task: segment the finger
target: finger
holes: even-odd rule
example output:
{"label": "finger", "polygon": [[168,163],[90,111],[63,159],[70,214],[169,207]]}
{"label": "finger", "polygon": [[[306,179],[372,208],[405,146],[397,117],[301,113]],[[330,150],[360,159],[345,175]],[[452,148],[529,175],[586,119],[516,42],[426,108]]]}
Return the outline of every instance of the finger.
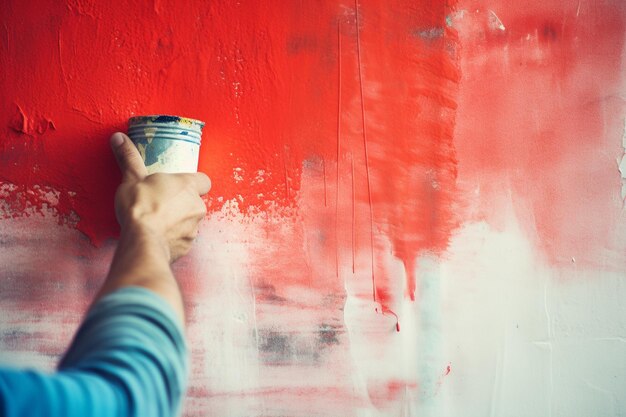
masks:
{"label": "finger", "polygon": [[110,141],[111,147],[123,176],[123,181],[137,181],[142,179],[147,176],[147,171],[141,156],[137,148],[126,135],[120,132],[112,134]]}
{"label": "finger", "polygon": [[190,174],[195,187],[199,195],[204,195],[208,193],[211,188],[212,184],[210,178],[205,174],[200,172],[198,173]]}
{"label": "finger", "polygon": [[199,227],[199,223],[201,219],[194,217],[195,218],[190,218],[178,224],[174,233],[170,237],[172,241],[177,241],[181,239],[193,240],[197,235]]}

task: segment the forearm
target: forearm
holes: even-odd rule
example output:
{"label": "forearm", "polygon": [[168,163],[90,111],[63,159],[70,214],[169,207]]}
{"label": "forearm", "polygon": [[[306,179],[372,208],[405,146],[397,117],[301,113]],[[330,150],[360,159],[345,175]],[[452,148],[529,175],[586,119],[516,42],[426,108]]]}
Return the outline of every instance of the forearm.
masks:
{"label": "forearm", "polygon": [[160,296],[169,303],[180,320],[184,323],[184,311],[181,294],[169,263],[170,256],[168,244],[160,235],[139,224],[134,224],[124,227],[107,277],[94,302],[106,295],[122,287],[133,286],[143,287],[152,291]]}
{"label": "forearm", "polygon": [[96,416],[102,417],[125,416],[140,416],[173,417],[178,415],[189,371],[187,350],[181,323],[167,302],[152,291],[137,287],[127,287],[118,290],[100,300],[91,308],[59,366],[57,372],[52,374],[28,370],[14,370],[0,367],[0,416],[54,416],[73,417]]}

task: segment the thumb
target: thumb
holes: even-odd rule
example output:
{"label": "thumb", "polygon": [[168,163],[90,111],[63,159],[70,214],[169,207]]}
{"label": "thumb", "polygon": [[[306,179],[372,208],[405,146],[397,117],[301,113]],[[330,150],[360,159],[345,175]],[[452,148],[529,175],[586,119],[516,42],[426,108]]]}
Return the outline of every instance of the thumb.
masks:
{"label": "thumb", "polygon": [[131,181],[137,181],[142,179],[147,176],[147,171],[142,158],[137,148],[131,141],[129,137],[121,132],[117,132],[112,135],[110,141],[111,147],[123,176],[122,182]]}

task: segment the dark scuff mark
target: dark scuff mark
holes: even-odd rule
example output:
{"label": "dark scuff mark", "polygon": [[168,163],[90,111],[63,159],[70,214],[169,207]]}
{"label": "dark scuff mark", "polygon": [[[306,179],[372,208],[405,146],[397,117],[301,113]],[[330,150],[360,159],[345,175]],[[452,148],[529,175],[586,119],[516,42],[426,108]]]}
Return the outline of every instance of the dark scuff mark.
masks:
{"label": "dark scuff mark", "polygon": [[321,363],[325,349],[340,343],[336,336],[336,329],[329,325],[322,324],[319,331],[308,333],[304,336],[301,334],[296,334],[275,329],[259,329],[258,334],[258,345],[259,357],[264,363],[274,366],[284,366],[292,364],[300,364],[317,365]]}
{"label": "dark scuff mark", "polygon": [[553,42],[557,40],[559,36],[558,32],[554,24],[550,23],[547,23],[543,25],[542,32],[542,39],[545,41],[549,42]]}
{"label": "dark scuff mark", "polygon": [[17,329],[9,329],[0,333],[0,344],[5,351],[16,351],[24,349],[33,350],[36,346],[35,342],[38,337],[41,337],[41,334],[28,332]]}
{"label": "dark scuff mark", "polygon": [[273,330],[265,331],[261,336],[261,340],[260,349],[266,352],[279,353],[284,353],[290,351],[290,344],[287,335]]}
{"label": "dark scuff mark", "polygon": [[318,345],[322,348],[334,345],[338,345],[339,341],[337,338],[337,332],[336,327],[326,324],[320,324],[318,331]]}
{"label": "dark scuff mark", "polygon": [[293,346],[291,336],[285,333],[271,329],[261,329],[259,332],[259,342],[258,346],[260,356],[264,363],[278,365],[290,363],[293,359]]}

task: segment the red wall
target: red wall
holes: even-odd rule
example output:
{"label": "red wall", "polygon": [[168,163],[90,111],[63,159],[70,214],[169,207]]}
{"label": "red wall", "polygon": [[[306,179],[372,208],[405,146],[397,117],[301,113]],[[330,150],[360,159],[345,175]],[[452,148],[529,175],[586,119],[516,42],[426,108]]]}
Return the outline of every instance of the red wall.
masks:
{"label": "red wall", "polygon": [[[303,163],[320,164],[328,183],[338,184],[337,173],[349,175],[354,160],[357,197],[372,204],[370,216],[392,238],[397,253],[444,249],[450,232],[459,222],[457,206],[463,199],[456,187],[458,153],[468,170],[483,175],[511,174],[514,188],[530,201],[540,237],[571,240],[572,236],[560,236],[563,225],[553,209],[553,202],[566,217],[598,200],[595,193],[611,194],[620,181],[613,167],[606,165],[589,176],[560,166],[570,158],[595,149],[604,136],[603,113],[621,112],[620,100],[612,94],[619,85],[624,18],[619,5],[608,3],[583,8],[584,24],[577,19],[582,10],[559,1],[537,3],[530,11],[493,3],[494,15],[486,8],[473,12],[471,3],[445,7],[440,1],[396,2],[365,1],[356,14],[354,2],[278,2],[266,3],[198,2],[185,8],[160,1],[145,3],[119,1],[111,4],[78,1],[56,2],[42,0],[10,3],[2,8],[1,151],[2,179],[28,190],[34,186],[51,187],[60,192],[56,206],[64,220],[72,211],[78,215],[78,227],[96,244],[116,233],[109,202],[119,177],[105,143],[109,133],[124,128],[126,119],[134,114],[173,113],[206,120],[200,168],[214,178],[211,207],[220,208],[219,200],[237,199],[242,209],[264,209],[269,202],[281,207],[293,205],[299,189]],[[41,206],[36,190],[9,197],[13,215],[28,205]],[[471,56],[487,47],[495,53],[507,47],[507,62],[473,62]],[[606,232],[612,223],[586,218],[585,236],[592,239],[598,228]],[[457,30],[450,26],[456,9],[457,28],[471,28],[468,41],[461,44]],[[506,30],[497,30],[493,15],[507,21]],[[561,188],[561,177],[574,175],[577,179]],[[333,196],[326,184],[326,206]],[[542,181],[541,191],[527,189]],[[619,141],[609,150],[619,154]],[[603,97],[604,103],[592,102],[595,97]],[[261,181],[257,170],[266,172]]]}

